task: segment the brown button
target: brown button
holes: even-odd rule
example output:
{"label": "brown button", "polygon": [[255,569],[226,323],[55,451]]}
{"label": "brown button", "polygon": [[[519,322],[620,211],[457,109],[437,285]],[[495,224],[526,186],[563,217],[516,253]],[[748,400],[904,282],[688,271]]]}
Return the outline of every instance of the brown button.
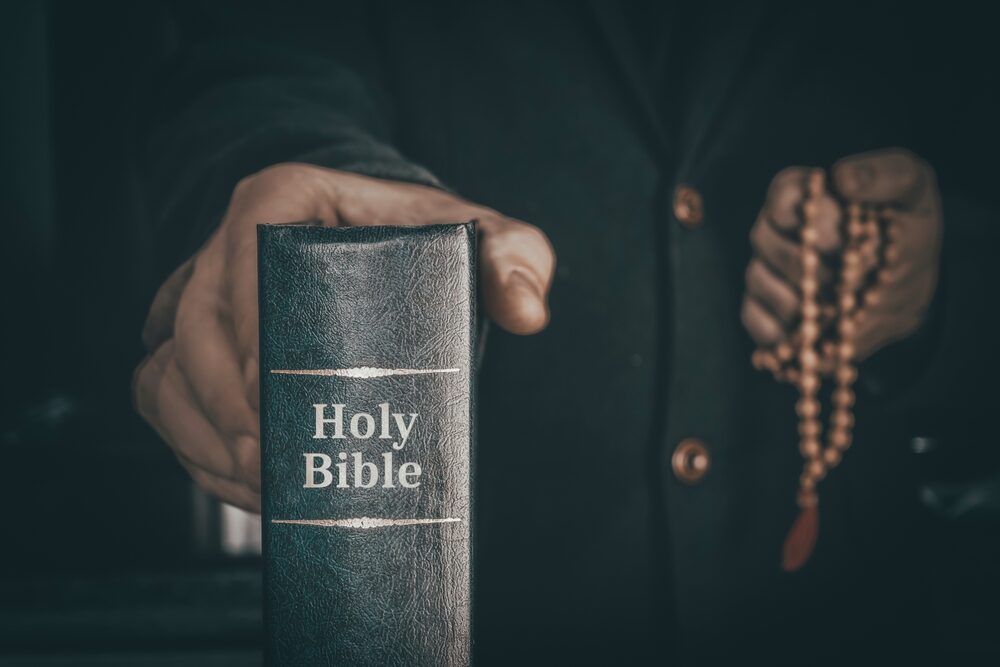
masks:
{"label": "brown button", "polygon": [[685,185],[680,185],[676,188],[673,205],[674,215],[680,223],[689,228],[693,228],[699,226],[703,219],[703,200],[700,194],[692,187]]}
{"label": "brown button", "polygon": [[695,484],[703,478],[710,468],[710,458],[706,447],[702,441],[695,438],[687,438],[680,442],[672,456],[672,466],[675,476],[681,481],[688,484]]}

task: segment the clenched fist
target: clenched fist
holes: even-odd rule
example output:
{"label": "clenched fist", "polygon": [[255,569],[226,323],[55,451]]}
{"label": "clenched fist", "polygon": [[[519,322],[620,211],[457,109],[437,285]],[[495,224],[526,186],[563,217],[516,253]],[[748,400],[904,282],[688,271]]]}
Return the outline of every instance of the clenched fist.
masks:
{"label": "clenched fist", "polygon": [[[907,150],[891,149],[852,156],[840,160],[831,171],[833,193],[823,195],[817,210],[817,247],[824,257],[818,273],[822,286],[829,286],[834,278],[831,259],[841,244],[840,226],[848,203],[880,205],[887,224],[886,266],[879,269],[879,282],[873,298],[863,306],[864,316],[858,323],[855,338],[856,359],[860,361],[886,345],[912,334],[922,324],[937,285],[942,231],[942,215],[935,174],[928,164]],[[802,222],[802,208],[809,169],[796,167],[784,170],[773,179],[766,201],[750,233],[754,256],[746,272],[746,290],[742,310],[742,321],[759,347],[770,347],[788,339],[795,330],[800,306],[801,248],[796,233]],[[864,272],[875,268],[877,257],[862,257]]]}
{"label": "clenched fist", "polygon": [[138,412],[159,432],[198,485],[225,501],[251,511],[260,511],[260,461],[258,407],[258,321],[256,224],[314,220],[327,226],[420,225],[478,220],[480,233],[480,277],[486,313],[500,326],[516,334],[534,334],[548,323],[547,297],[556,259],[547,237],[537,228],[432,188],[385,181],[308,165],[283,163],[240,181],[234,192],[220,227],[197,254],[176,271],[160,288],[151,306],[143,336],[149,355],[136,370],[132,389]]}

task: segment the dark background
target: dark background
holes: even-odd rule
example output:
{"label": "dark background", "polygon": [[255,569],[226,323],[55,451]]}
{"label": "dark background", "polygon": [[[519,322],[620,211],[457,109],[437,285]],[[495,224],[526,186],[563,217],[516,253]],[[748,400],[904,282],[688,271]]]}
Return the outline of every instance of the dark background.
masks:
{"label": "dark background", "polygon": [[132,411],[129,390],[132,369],[144,354],[138,335],[153,291],[152,255],[140,197],[137,154],[151,73],[171,46],[161,3],[97,3],[19,1],[0,4],[0,206],[3,216],[0,367],[5,380],[0,385],[0,504],[4,511],[0,547],[0,665],[15,664],[251,664],[260,660],[260,579],[254,559],[224,557],[219,547],[216,505],[197,490],[169,451]]}
{"label": "dark background", "polygon": [[[152,255],[139,186],[138,138],[151,94],[151,75],[173,45],[165,9],[158,3],[14,2],[0,4],[0,210],[3,214],[0,370],[0,501],[4,512],[0,554],[0,666],[16,659],[33,664],[187,664],[246,664],[260,642],[259,583],[254,560],[223,557],[211,509],[167,450],[132,412],[129,400],[130,374],[143,353],[138,334],[153,290]],[[895,29],[919,31],[908,69],[885,86],[914,90],[936,133],[926,138],[925,158],[954,165],[945,178],[961,179],[978,193],[996,190],[995,134],[996,46],[988,20],[949,8],[949,12],[903,8],[894,20]],[[986,623],[997,603],[988,585],[997,577],[997,470],[980,468],[971,476],[960,463],[930,449],[926,454],[927,497],[955,527],[952,548],[968,550],[970,568],[955,578],[967,585],[970,614],[955,623]],[[969,508],[947,500],[967,496],[970,488],[979,500]],[[1000,439],[990,436],[975,447],[996,452]]]}

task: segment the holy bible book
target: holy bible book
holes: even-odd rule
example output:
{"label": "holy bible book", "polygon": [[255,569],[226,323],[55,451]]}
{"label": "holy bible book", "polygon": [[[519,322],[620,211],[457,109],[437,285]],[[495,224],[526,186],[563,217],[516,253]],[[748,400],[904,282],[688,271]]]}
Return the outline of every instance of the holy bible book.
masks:
{"label": "holy bible book", "polygon": [[475,223],[418,227],[325,228],[307,225],[259,225],[260,372],[266,658],[273,665],[464,665],[470,662],[471,616],[471,467],[474,438],[473,426],[476,243]]}

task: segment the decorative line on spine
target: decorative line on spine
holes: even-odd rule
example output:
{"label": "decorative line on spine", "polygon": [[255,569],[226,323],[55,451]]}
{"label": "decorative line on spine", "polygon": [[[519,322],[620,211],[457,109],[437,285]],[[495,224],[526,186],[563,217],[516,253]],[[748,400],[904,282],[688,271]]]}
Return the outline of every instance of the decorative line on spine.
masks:
{"label": "decorative line on spine", "polygon": [[347,519],[320,519],[308,520],[286,519],[272,519],[270,523],[342,528],[368,529],[401,526],[436,524],[460,522],[462,518],[420,519],[394,519],[362,517]]}
{"label": "decorative line on spine", "polygon": [[396,369],[368,367],[363,367],[336,369],[277,370],[270,370],[271,374],[286,375],[318,376],[333,377],[364,378],[373,378],[389,376],[452,373],[460,372],[460,368],[430,369],[412,369],[408,368]]}

